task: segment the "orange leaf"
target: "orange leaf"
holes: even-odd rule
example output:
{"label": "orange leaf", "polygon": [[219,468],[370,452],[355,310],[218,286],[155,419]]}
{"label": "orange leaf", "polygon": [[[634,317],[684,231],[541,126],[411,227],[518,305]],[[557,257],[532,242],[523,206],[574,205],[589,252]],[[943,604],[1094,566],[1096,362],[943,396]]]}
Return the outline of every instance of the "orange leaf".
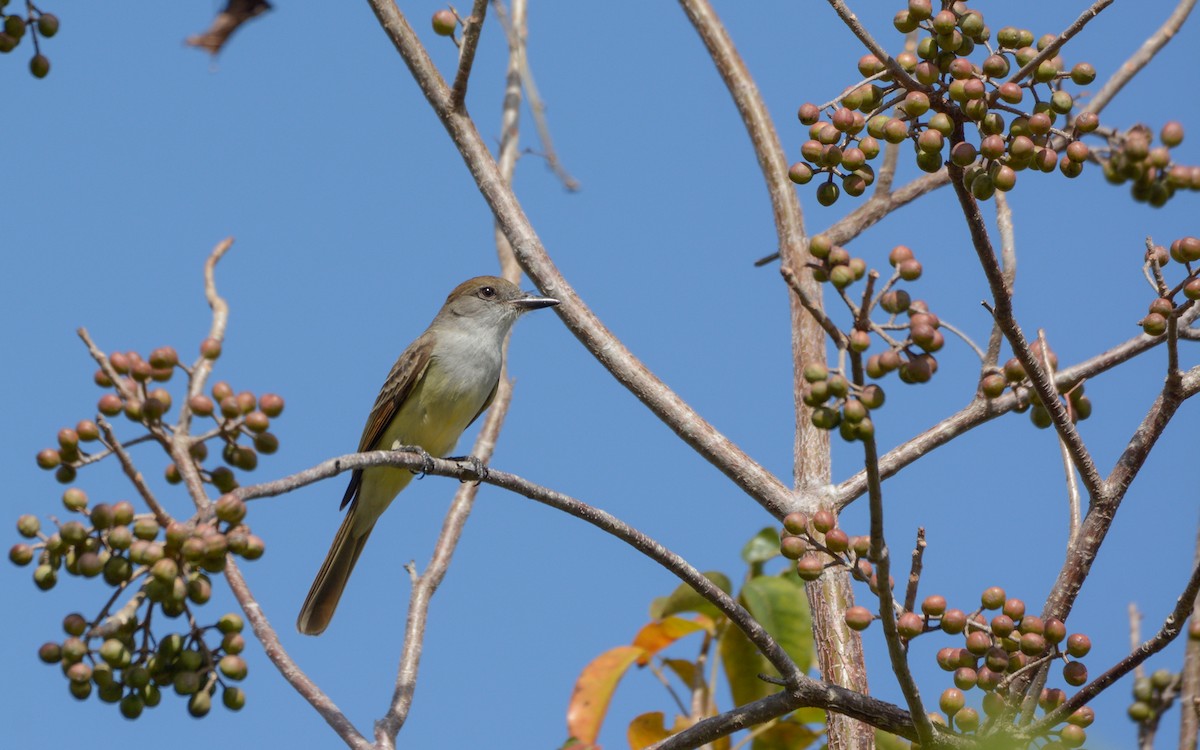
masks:
{"label": "orange leaf", "polygon": [[631,750],[641,750],[671,735],[665,726],[665,717],[663,712],[649,712],[636,717],[631,721],[627,733],[628,740]]}
{"label": "orange leaf", "polygon": [[640,630],[633,640],[633,645],[643,648],[645,652],[638,660],[638,666],[646,665],[654,654],[666,648],[681,638],[702,629],[708,629],[712,620],[699,614],[695,621],[673,616],[649,623]]}
{"label": "orange leaf", "polygon": [[612,696],[619,681],[629,667],[644,653],[643,649],[635,646],[618,646],[600,655],[584,668],[575,685],[567,712],[567,725],[570,736],[588,744],[595,742]]}

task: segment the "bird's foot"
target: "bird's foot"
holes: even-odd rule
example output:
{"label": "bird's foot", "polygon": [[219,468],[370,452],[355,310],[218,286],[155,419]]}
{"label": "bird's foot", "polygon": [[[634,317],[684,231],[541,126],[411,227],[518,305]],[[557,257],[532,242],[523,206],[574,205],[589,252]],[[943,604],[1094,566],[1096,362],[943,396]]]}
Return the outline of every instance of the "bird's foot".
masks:
{"label": "bird's foot", "polygon": [[434,466],[433,457],[420,446],[396,446],[393,450],[415,454],[421,459],[420,469],[409,469],[411,473],[417,476],[418,480],[424,478]]}
{"label": "bird's foot", "polygon": [[[452,457],[448,459],[459,463],[468,465],[476,485],[480,484],[488,475],[488,469],[485,463],[478,457],[471,455],[466,456]],[[459,480],[464,482],[470,481],[469,477]]]}

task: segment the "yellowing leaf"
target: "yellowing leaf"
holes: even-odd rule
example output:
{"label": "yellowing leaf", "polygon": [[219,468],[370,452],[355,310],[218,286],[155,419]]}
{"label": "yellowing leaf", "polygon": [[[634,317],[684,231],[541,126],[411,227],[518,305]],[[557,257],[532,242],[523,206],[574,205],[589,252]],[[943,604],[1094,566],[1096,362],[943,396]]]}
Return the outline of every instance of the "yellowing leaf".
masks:
{"label": "yellowing leaf", "polygon": [[[659,619],[683,612],[699,612],[714,618],[724,617],[719,610],[687,584],[681,584],[673,593],[666,597],[658,597],[651,603],[650,614],[652,618]],[[732,587],[729,579],[726,575],[718,571],[710,571],[702,574],[715,585],[727,593],[731,591]]]}
{"label": "yellowing leaf", "polygon": [[619,681],[628,669],[644,652],[641,648],[634,646],[619,646],[600,655],[584,668],[575,685],[567,711],[567,725],[570,736],[588,744],[596,741],[613,693]]}
{"label": "yellowing leaf", "polygon": [[678,640],[696,631],[711,628],[711,620],[699,614],[695,620],[689,620],[679,617],[670,617],[649,623],[640,630],[633,640],[633,645],[643,648],[645,652],[638,660],[638,665],[643,666],[649,662],[653,655],[666,648]]}
{"label": "yellowing leaf", "polygon": [[650,712],[638,716],[633,719],[628,727],[627,736],[631,750],[641,750],[667,737],[672,733],[665,728],[665,717],[663,712]]}

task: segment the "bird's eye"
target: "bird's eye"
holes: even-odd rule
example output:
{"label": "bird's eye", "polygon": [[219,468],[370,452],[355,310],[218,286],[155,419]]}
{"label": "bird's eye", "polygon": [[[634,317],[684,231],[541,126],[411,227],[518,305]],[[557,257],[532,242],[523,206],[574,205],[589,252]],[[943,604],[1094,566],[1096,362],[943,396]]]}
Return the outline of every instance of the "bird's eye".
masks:
{"label": "bird's eye", "polygon": [[492,298],[496,296],[496,291],[494,287],[489,286],[485,286],[480,289],[480,296],[488,299]]}

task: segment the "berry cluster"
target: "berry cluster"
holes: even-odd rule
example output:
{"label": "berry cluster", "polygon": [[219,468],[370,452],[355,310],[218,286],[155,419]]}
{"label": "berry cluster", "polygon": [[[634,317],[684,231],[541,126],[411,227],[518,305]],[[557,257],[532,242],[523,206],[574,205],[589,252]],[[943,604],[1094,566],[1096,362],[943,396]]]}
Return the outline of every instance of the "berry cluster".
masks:
{"label": "berry cluster", "polygon": [[[913,300],[909,292],[896,286],[901,282],[913,282],[920,278],[923,268],[910,248],[898,245],[889,252],[889,262],[894,269],[889,279],[878,292],[874,292],[874,282],[880,275],[875,271],[868,272],[865,260],[851,256],[845,248],[831,243],[825,235],[815,235],[810,242],[811,268],[815,281],[833,284],[854,317],[853,329],[844,338],[845,348],[854,353],[866,353],[873,343],[872,333],[888,347],[885,351],[866,357],[864,375],[877,381],[895,370],[903,383],[912,384],[928,382],[937,371],[938,364],[934,354],[945,345],[940,320],[923,300]],[[812,423],[822,429],[837,429],[845,440],[864,439],[874,434],[869,412],[884,405],[885,393],[879,385],[853,383],[842,372],[842,365],[832,371],[820,365],[808,365],[803,372],[808,386],[803,396],[805,404],[813,408]],[[844,293],[846,288],[869,274],[871,282],[859,306]],[[877,307],[889,316],[882,324],[871,320],[871,314]]]}
{"label": "berry cluster", "polygon": [[[1090,639],[1081,633],[1068,634],[1063,621],[1027,614],[1024,601],[1008,597],[1001,587],[990,587],[981,594],[981,605],[972,612],[949,608],[943,595],[926,596],[918,611],[900,611],[895,626],[905,644],[924,634],[936,632],[964,638],[962,647],[949,646],[937,651],[936,661],[943,670],[953,673],[954,686],[943,691],[939,704],[945,715],[931,717],[964,733],[974,733],[999,719],[1009,707],[1009,687],[1015,676],[1055,660],[1063,660],[1062,680],[1073,688],[1086,684],[1089,673],[1081,660],[1091,649]],[[782,556],[796,561],[797,574],[805,581],[817,580],[828,567],[841,565],[878,595],[879,580],[867,557],[871,545],[869,536],[851,536],[837,526],[837,517],[829,510],[819,510],[810,517],[799,512],[786,515],[780,542]],[[1094,711],[1084,706],[1070,715],[1064,724],[1051,732],[1065,748],[1079,747],[1087,739],[1084,729],[1094,721]],[[853,631],[867,630],[875,616],[865,606],[858,605],[847,608],[844,621]],[[1048,714],[1068,699],[1063,689],[1043,689],[1038,706]],[[967,705],[965,691],[981,690],[983,715]]]}
{"label": "berry cluster", "polygon": [[[1060,172],[1068,177],[1078,177],[1087,161],[1101,164],[1110,181],[1134,180],[1134,197],[1157,206],[1166,202],[1178,187],[1200,188],[1200,168],[1173,164],[1167,148],[1182,141],[1182,128],[1175,122],[1163,129],[1164,148],[1150,149],[1148,133],[1143,127],[1123,134],[1101,130],[1097,115],[1087,110],[1075,114],[1076,100],[1064,85],[1086,86],[1096,78],[1095,68],[1084,61],[1069,68],[1057,53],[1054,34],[1036,38],[1031,30],[1005,26],[993,36],[981,13],[958,1],[935,13],[932,0],[910,0],[892,21],[899,33],[920,35],[914,51],[899,53],[893,61],[904,75],[871,53],[859,59],[858,70],[865,79],[825,106],[805,103],[798,110],[799,121],[808,128],[809,140],[801,145],[802,160],[789,167],[790,180],[805,185],[824,174],[815,192],[819,204],[832,205],[843,191],[852,196],[861,196],[876,178],[871,162],[882,152],[882,145],[912,141],[916,166],[927,173],[937,172],[948,161],[964,170],[964,184],[979,201],[1015,187],[1019,171]],[[1093,133],[1107,137],[1108,145],[1096,154],[1079,138]]]}
{"label": "berry cluster", "polygon": [[[120,704],[121,713],[131,719],[160,702],[159,687],[171,684],[178,694],[189,697],[188,709],[195,717],[207,714],[217,685],[224,685],[224,704],[235,711],[245,702],[242,690],[225,684],[225,680],[241,680],[248,670],[242,656],[241,619],[227,614],[214,626],[197,626],[192,607],[208,603],[212,592],[209,575],[224,570],[228,553],[252,560],[262,557],[265,544],[243,523],[247,508],[242,500],[226,494],[213,505],[213,521],[189,525],[174,520],[164,529],[152,514],[136,514],[130,501],[89,505],[87,495],[76,487],[65,491],[62,504],[84,520],[55,521],[56,531],[45,534],[36,515],[24,515],[17,520],[18,533],[35,542],[14,544],[8,557],[17,565],[27,565],[37,560],[32,579],[42,591],[55,587],[59,570],[86,578],[100,577],[116,590],[106,606],[91,620],[78,613],[66,616],[63,627],[68,637],[63,643],[48,642],[38,652],[44,662],[61,664],[72,695],[83,701],[95,690],[102,701]],[[186,636],[175,633],[156,640],[150,628],[154,611],[171,620],[186,614],[190,627]],[[118,612],[109,611],[120,594],[136,584],[136,591]],[[204,639],[215,627],[221,640],[211,646]]]}
{"label": "berry cluster", "polygon": [[34,47],[34,54],[30,61],[30,70],[33,76],[40,79],[48,75],[50,68],[50,61],[41,51],[39,38],[49,38],[55,36],[59,29],[59,19],[55,15],[42,12],[27,0],[25,15],[4,12],[11,0],[0,0],[0,53],[9,53],[18,47],[28,32]]}
{"label": "berry cluster", "polygon": [[[229,467],[250,471],[257,467],[259,454],[274,454],[279,448],[278,438],[268,431],[272,419],[282,413],[285,401],[277,395],[268,393],[259,397],[248,391],[237,393],[226,382],[217,382],[211,389],[212,397],[197,393],[186,401],[186,408],[191,416],[214,419],[214,429],[192,439],[188,451],[203,480],[212,484],[221,492],[228,492],[239,486],[231,468],[221,467],[205,470],[202,465],[208,456],[207,441],[217,439],[223,442],[222,458]],[[174,405],[171,392],[155,384],[169,382],[177,370],[191,371],[180,363],[175,348],[167,346],[154,349],[146,359],[135,352],[117,352],[108,357],[108,363],[118,378],[117,382],[104,367],[95,372],[94,381],[100,387],[113,390],[99,398],[96,409],[105,417],[125,416],[129,420],[148,428],[152,436],[166,437],[170,430],[162,421]],[[73,428],[64,428],[58,432],[59,447],[43,449],[36,456],[37,464],[45,470],[55,470],[57,480],[65,484],[75,481],[78,469],[104,456],[106,451],[90,456],[80,445],[101,440],[101,430],[93,420],[83,420]],[[221,343],[214,339],[206,339],[200,346],[202,358],[213,360],[220,355]],[[165,471],[167,481],[174,484],[183,480],[179,467],[172,462]],[[241,438],[247,438],[253,445],[239,444]]]}
{"label": "berry cluster", "polygon": [[[780,538],[780,549],[783,557],[795,561],[798,576],[808,582],[820,577],[826,568],[837,566],[845,567],[856,578],[868,584],[873,592],[877,590],[877,581],[872,565],[867,559],[870,546],[870,536],[851,536],[838,527],[836,514],[822,508],[810,517],[800,511],[789,514],[784,518],[784,531]],[[889,580],[889,588],[895,581]]]}
{"label": "berry cluster", "polygon": [[[95,692],[102,701],[119,704],[123,715],[132,719],[161,701],[160,689],[168,685],[188,700],[188,711],[195,716],[207,715],[218,687],[226,706],[237,711],[246,701],[242,690],[230,684],[246,676],[241,619],[227,614],[214,625],[200,625],[197,608],[211,600],[213,576],[225,570],[230,554],[254,561],[264,554],[264,542],[245,525],[246,504],[231,493],[238,485],[233,469],[254,470],[260,454],[274,453],[280,443],[267,429],[284,408],[283,399],[273,394],[236,393],[227,383],[217,382],[206,396],[198,386],[221,353],[221,341],[210,337],[200,344],[199,358],[190,366],[182,364],[174,347],[158,347],[144,357],[135,352],[92,353],[101,366],[92,379],[107,392],[97,401],[99,415],[58,431],[58,447],[39,451],[36,463],[66,485],[74,481],[80,469],[116,454],[153,511],[140,514],[130,501],[91,504],[84,490],[71,486],[62,494],[62,504],[78,518],[51,518],[54,527],[44,529],[36,515],[20,516],[16,529],[26,541],[13,545],[8,556],[15,565],[33,565],[33,583],[43,591],[55,587],[61,571],[84,578],[100,578],[114,590],[93,618],[71,613],[64,621],[67,641],[46,643],[39,652],[44,662],[61,664],[72,694],[83,701]],[[174,520],[142,484],[127,449],[144,442],[155,442],[172,458],[164,473],[169,484],[198,479],[225,493],[187,520]],[[122,415],[145,432],[121,443],[107,419]],[[186,375],[177,421],[166,423],[176,398],[165,387],[179,371]],[[205,470],[209,441],[219,441],[226,465]],[[162,624],[178,619],[186,625],[181,631],[162,635]]]}
{"label": "berry cluster", "polygon": [[[1152,246],[1147,250],[1146,263],[1152,283],[1158,295],[1151,303],[1147,314],[1140,324],[1147,335],[1158,337],[1166,334],[1170,321],[1189,309],[1200,299],[1200,267],[1193,268],[1192,264],[1200,261],[1200,237],[1188,236],[1173,241],[1168,249],[1161,246]],[[1184,266],[1188,274],[1183,280],[1173,287],[1169,287],[1161,272],[1171,260]],[[1186,302],[1176,300],[1181,293]]]}
{"label": "berry cluster", "polygon": [[1132,182],[1131,195],[1137,201],[1161,208],[1180,189],[1200,190],[1200,166],[1175,163],[1169,150],[1183,142],[1184,130],[1180,123],[1172,121],[1165,124],[1160,131],[1160,146],[1153,146],[1153,132],[1149,127],[1139,124],[1124,132],[1106,133],[1109,147],[1105,150],[1096,149],[1096,154],[1106,179],[1113,184]]}

